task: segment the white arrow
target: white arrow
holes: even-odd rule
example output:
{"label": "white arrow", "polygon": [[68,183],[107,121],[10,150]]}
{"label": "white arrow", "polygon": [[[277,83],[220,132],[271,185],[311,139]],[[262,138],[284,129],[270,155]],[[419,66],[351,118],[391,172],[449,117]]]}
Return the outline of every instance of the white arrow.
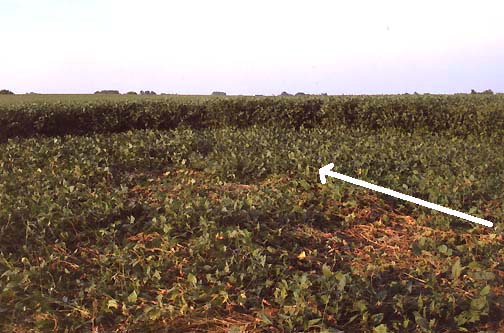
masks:
{"label": "white arrow", "polygon": [[330,170],[334,167],[334,163],[331,163],[319,169],[320,180],[322,184],[326,184],[326,176],[332,177],[363,187],[395,197],[407,201],[441,212],[469,221],[489,227],[493,227],[493,223],[489,221],[476,217],[448,208],[420,199],[379,186],[357,179],[332,171]]}

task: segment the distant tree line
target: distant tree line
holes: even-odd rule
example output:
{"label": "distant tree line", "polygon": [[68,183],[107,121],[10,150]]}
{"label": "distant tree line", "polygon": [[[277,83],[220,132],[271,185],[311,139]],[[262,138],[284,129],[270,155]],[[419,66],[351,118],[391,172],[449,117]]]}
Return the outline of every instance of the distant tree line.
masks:
{"label": "distant tree line", "polygon": [[[309,94],[302,92],[298,92],[294,95],[291,94],[284,91],[279,95],[282,96],[311,96],[311,94]],[[328,94],[326,93],[322,93],[321,96],[328,96]]]}
{"label": "distant tree line", "polygon": [[97,91],[93,94],[119,94],[121,93],[117,90],[103,90],[99,91]]}
{"label": "distant tree line", "polygon": [[488,89],[481,92],[478,92],[473,89],[471,89],[471,94],[483,94],[492,95],[495,93],[490,89]]}
{"label": "distant tree line", "polygon": [[[97,91],[93,94],[119,94],[121,93],[117,90],[99,90],[101,91]],[[144,91],[145,90],[141,90],[140,93],[140,95],[156,95],[156,92],[148,90]],[[129,95],[138,95],[138,93],[134,91],[130,91],[125,94]]]}
{"label": "distant tree line", "polygon": [[[494,95],[495,93],[490,89],[485,90],[481,92],[477,92],[477,91],[471,88],[470,94]],[[95,94],[112,94],[117,95],[121,93],[117,90],[101,90],[94,93]],[[312,95],[302,92],[298,92],[294,95],[284,91],[279,96],[310,96]],[[157,95],[156,92],[148,90],[141,90],[139,93],[141,95]],[[217,96],[227,96],[226,92],[220,91],[213,91],[210,95]],[[5,89],[0,90],[0,95],[13,95],[14,93],[12,91]],[[130,91],[125,94],[130,95],[139,95],[134,91]],[[321,93],[320,96],[328,96],[328,93]],[[419,95],[419,93],[415,91],[413,94],[415,95]],[[256,97],[265,96],[263,95],[257,94]],[[33,92],[28,93],[29,94],[38,94]],[[463,93],[456,93],[456,95],[461,94],[465,94]],[[404,95],[409,95],[409,93],[405,93]],[[429,93],[425,93],[424,95],[429,95]],[[165,93],[161,95],[166,95]]]}
{"label": "distant tree line", "polygon": [[140,93],[140,95],[155,95],[157,94],[153,91],[146,90],[146,91],[141,90]]}

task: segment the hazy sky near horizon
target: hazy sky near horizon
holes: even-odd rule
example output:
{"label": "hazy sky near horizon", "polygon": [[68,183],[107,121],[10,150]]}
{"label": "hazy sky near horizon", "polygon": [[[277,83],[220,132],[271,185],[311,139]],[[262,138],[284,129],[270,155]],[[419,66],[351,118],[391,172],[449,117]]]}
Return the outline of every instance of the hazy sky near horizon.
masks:
{"label": "hazy sky near horizon", "polygon": [[184,1],[128,0],[0,0],[0,29],[2,33],[0,57],[0,89],[8,89],[18,93],[89,93],[104,89],[116,89],[122,92],[144,90],[184,94],[208,94],[215,90],[236,94],[279,94],[283,91],[294,93],[364,94],[417,92],[444,93],[468,92],[472,89],[504,92],[504,1],[372,1],[266,1],[188,0]]}

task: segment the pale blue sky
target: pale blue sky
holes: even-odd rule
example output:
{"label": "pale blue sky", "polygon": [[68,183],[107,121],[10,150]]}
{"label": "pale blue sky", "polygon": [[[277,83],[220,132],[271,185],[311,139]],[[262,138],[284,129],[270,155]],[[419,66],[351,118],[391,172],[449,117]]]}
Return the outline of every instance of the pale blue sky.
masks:
{"label": "pale blue sky", "polygon": [[2,35],[0,57],[0,89],[10,89],[17,93],[33,92],[50,93],[87,93],[103,89],[138,90],[185,94],[206,94],[218,89],[233,94],[278,94],[283,91],[338,94],[426,92],[437,93],[468,92],[472,89],[504,92],[504,2],[500,1],[295,1],[223,1],[89,0],[0,0],[0,30]]}

